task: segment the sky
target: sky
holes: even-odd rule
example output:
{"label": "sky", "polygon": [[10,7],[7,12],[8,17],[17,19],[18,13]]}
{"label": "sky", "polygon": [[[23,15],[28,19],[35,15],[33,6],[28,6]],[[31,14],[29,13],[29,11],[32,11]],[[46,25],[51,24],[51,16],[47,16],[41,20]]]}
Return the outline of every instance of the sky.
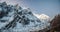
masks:
{"label": "sky", "polygon": [[45,14],[51,17],[55,16],[56,14],[60,14],[60,8],[59,10],[60,6],[60,0],[0,0],[0,2],[4,2],[5,1],[9,4],[19,4],[21,7],[26,8],[30,8],[33,13],[40,14]]}

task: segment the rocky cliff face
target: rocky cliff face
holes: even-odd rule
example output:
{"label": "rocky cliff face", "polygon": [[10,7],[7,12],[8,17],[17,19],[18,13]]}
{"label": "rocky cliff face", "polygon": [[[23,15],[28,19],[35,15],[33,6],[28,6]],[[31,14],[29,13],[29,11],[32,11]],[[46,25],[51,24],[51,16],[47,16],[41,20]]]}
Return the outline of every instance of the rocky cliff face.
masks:
{"label": "rocky cliff face", "polygon": [[46,25],[49,23],[46,23],[39,20],[41,19],[39,19],[35,16],[33,14],[29,9],[24,9],[21,7],[17,5],[12,6],[14,5],[7,5],[6,2],[2,2],[4,3],[0,3],[0,31],[3,32],[18,32],[16,31],[20,32],[24,32],[27,31],[25,32],[33,31],[38,30],[36,31],[41,30],[47,27],[48,26],[50,25]]}

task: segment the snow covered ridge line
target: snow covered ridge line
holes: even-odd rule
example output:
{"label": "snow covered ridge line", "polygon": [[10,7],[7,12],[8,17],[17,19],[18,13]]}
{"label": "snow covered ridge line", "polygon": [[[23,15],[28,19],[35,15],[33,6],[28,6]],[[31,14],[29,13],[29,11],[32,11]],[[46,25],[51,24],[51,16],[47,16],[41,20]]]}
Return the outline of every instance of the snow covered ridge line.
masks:
{"label": "snow covered ridge line", "polygon": [[[16,31],[20,30],[21,32],[26,31],[32,31],[33,29],[33,31],[38,29],[39,30],[41,30],[46,28],[51,24],[47,22],[46,23],[44,19],[44,21],[42,20],[41,22],[41,19],[39,19],[34,15],[33,14],[29,9],[24,9],[21,7],[17,5],[7,5],[7,3],[6,2],[2,2],[1,4],[0,2],[0,23],[4,23],[5,24],[0,24],[1,26],[0,27],[0,31],[3,31],[4,32],[5,29],[7,31],[8,29],[8,32],[10,28],[11,30],[10,31],[12,31],[12,30],[15,31],[16,29]],[[1,21],[2,20],[4,21]],[[6,24],[6,22],[7,22],[7,23]],[[39,28],[40,28],[41,29],[39,29]]]}
{"label": "snow covered ridge line", "polygon": [[50,17],[48,15],[44,14],[33,14],[42,21],[45,20],[43,21],[48,21],[49,22],[50,21]]}

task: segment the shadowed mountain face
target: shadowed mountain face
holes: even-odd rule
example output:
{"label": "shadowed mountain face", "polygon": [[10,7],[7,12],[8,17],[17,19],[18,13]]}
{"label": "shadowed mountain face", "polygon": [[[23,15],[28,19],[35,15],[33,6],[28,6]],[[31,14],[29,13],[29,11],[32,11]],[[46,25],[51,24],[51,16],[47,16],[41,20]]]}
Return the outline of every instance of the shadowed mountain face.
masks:
{"label": "shadowed mountain face", "polygon": [[[2,3],[0,3],[0,18],[1,18],[9,13],[7,11],[7,6],[5,5],[8,5],[4,2]],[[4,10],[5,10],[5,11],[4,12]]]}
{"label": "shadowed mountain face", "polygon": [[46,32],[60,32],[60,14],[56,15],[51,21],[51,29]]}
{"label": "shadowed mountain face", "polygon": [[55,32],[60,32],[60,14],[59,14],[56,16],[55,17],[51,22],[51,27],[52,25],[51,32],[57,31]]}
{"label": "shadowed mountain face", "polygon": [[[18,29],[19,29],[19,31],[21,30],[21,31],[25,31],[25,29],[29,31],[30,28],[30,32],[33,29],[33,30],[40,30],[46,28],[46,26],[49,26],[48,23],[45,23],[45,22],[40,21],[40,19],[38,19],[36,16],[33,15],[33,13],[30,10],[29,8],[28,9],[24,9],[22,7],[18,6],[18,4],[13,6],[13,5],[7,5],[6,2],[0,3],[0,31],[3,31],[3,32],[5,31],[8,30],[8,31],[11,31],[9,29],[11,29],[15,31],[14,29],[17,29],[18,32]],[[33,28],[34,27],[34,28]]]}

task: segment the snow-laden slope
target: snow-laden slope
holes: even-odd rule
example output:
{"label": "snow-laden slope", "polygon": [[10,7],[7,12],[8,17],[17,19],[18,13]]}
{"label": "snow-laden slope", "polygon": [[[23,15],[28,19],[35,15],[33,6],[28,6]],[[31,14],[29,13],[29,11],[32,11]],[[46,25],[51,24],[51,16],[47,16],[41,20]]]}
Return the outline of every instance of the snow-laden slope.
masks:
{"label": "snow-laden slope", "polygon": [[33,14],[42,21],[46,21],[44,22],[50,21],[50,17],[48,15],[44,14]]}
{"label": "snow-laden slope", "polygon": [[[14,7],[13,5],[8,5],[4,2],[3,3],[0,3],[0,7],[1,9],[0,9],[0,31],[3,31],[3,32],[29,32],[29,31],[38,31],[38,30],[41,30],[47,28],[50,24],[48,22],[45,22],[45,20],[44,19],[47,18],[45,17],[46,15],[43,14],[37,17],[29,9],[23,9],[23,8],[21,8],[20,6],[16,5]],[[41,19],[39,17],[42,17]],[[3,11],[3,12],[2,11]],[[42,16],[43,16],[43,17]],[[42,19],[43,19],[43,20]],[[2,20],[2,21],[1,21]],[[43,20],[44,20],[44,21]],[[4,25],[5,24],[5,25]]]}

